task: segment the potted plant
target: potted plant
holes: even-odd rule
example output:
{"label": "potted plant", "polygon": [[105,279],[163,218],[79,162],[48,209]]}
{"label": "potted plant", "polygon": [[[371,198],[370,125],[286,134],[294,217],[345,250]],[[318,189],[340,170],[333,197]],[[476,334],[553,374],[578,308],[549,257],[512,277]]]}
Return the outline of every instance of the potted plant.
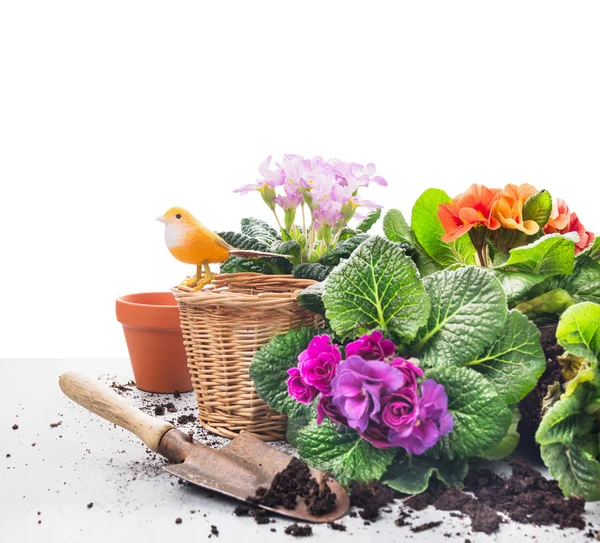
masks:
{"label": "potted plant", "polygon": [[[242,218],[240,232],[219,232],[218,236],[229,246],[239,252],[222,263],[219,276],[205,288],[195,291],[182,287],[174,289],[179,305],[184,340],[203,427],[229,438],[244,430],[264,439],[279,439],[285,434],[286,418],[259,399],[247,370],[255,352],[275,335],[303,327],[318,328],[323,325],[321,316],[296,301],[297,293],[324,279],[341,259],[349,255],[368,237],[367,232],[380,216],[379,206],[358,198],[358,191],[371,183],[386,184],[384,179],[375,175],[374,164],[365,166],[317,157],[309,160],[297,155],[286,155],[282,162],[271,168],[270,157],[258,167],[262,179],[237,191],[243,193],[258,192],[275,217],[276,229],[260,219]],[[266,256],[248,258],[243,251],[270,253]],[[372,209],[368,215],[361,217],[360,208]],[[354,228],[350,228],[351,220],[361,219]]]}

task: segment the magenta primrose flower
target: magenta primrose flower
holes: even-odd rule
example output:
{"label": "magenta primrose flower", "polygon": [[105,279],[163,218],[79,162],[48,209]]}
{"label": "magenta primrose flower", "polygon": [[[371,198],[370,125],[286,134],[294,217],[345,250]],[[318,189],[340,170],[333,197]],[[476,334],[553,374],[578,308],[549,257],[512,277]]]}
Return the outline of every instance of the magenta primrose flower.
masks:
{"label": "magenta primrose flower", "polygon": [[409,361],[401,357],[396,357],[389,363],[394,367],[401,371],[404,376],[406,385],[407,386],[417,388],[417,380],[423,376],[423,370]]}
{"label": "magenta primrose flower", "polygon": [[317,389],[306,384],[302,379],[299,368],[290,368],[287,372],[290,376],[287,381],[288,392],[290,396],[294,397],[299,402],[308,404],[319,394]]}
{"label": "magenta primrose flower", "polygon": [[327,395],[331,394],[331,383],[336,373],[336,369],[341,360],[341,354],[337,345],[331,343],[330,335],[324,334],[313,338],[309,344],[307,349],[300,354],[298,367],[302,380],[308,385],[315,388],[321,393]]}
{"label": "magenta primrose flower", "polygon": [[392,341],[384,338],[381,331],[376,330],[370,334],[366,334],[362,336],[357,340],[348,344],[345,349],[347,358],[354,355],[359,356],[366,360],[384,360],[394,354],[396,347]]}
{"label": "magenta primrose flower", "polygon": [[333,403],[348,421],[348,425],[360,432],[364,432],[371,421],[378,422],[381,408],[381,397],[398,389],[404,384],[404,377],[399,371],[382,361],[366,361],[359,356],[349,356],[346,361],[339,366],[335,377],[332,382],[332,389]]}

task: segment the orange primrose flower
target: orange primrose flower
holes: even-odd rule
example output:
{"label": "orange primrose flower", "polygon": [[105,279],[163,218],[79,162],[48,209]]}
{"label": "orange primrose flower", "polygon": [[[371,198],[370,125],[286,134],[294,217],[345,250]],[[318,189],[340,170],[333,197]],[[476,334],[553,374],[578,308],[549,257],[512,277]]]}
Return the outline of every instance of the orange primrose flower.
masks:
{"label": "orange primrose flower", "polygon": [[493,231],[500,227],[500,223],[493,215],[496,200],[500,191],[496,189],[490,189],[482,185],[472,184],[466,192],[457,196],[451,202],[438,205],[438,216],[445,231],[442,240],[446,242],[451,242],[468,232],[475,226],[483,226]]}
{"label": "orange primrose flower", "polygon": [[580,238],[575,247],[575,253],[577,254],[594,242],[595,238],[595,234],[586,230],[584,226],[580,221],[576,213],[570,211],[568,206],[565,201],[558,198],[553,207],[552,214],[548,223],[544,228],[544,233],[548,234],[555,233],[565,234],[571,232],[577,232]]}
{"label": "orange primrose flower", "polygon": [[528,235],[536,234],[539,230],[539,225],[533,220],[523,221],[523,207],[528,198],[534,195],[539,191],[529,184],[523,184],[519,186],[513,184],[509,184],[500,192],[494,211],[494,216],[505,229],[518,230]]}

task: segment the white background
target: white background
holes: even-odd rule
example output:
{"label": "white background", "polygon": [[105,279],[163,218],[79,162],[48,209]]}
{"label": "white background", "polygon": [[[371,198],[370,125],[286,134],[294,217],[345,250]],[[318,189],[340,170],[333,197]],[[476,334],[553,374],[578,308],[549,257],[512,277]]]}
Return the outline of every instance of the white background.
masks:
{"label": "white background", "polygon": [[231,193],[238,185],[255,181],[257,165],[270,153],[277,159],[287,152],[374,163],[391,186],[366,191],[364,195],[409,214],[413,200],[426,188],[436,185],[453,195],[475,182],[492,186],[528,182],[565,198],[589,229],[599,231],[598,199],[600,172],[600,4],[596,2],[362,2],[340,1],[266,2],[42,1],[0,1],[0,357],[126,357],[126,347],[114,315],[114,298],[125,293],[167,289],[193,270],[171,258],[164,245],[162,226],[153,219],[172,205],[184,205],[214,230],[235,229],[241,216],[268,216],[257,195],[242,196]]}

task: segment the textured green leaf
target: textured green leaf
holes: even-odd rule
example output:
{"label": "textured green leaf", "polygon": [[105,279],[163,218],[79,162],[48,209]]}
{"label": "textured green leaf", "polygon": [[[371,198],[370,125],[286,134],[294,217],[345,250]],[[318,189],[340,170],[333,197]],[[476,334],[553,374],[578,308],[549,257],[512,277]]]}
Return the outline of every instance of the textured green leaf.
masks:
{"label": "textured green leaf", "polygon": [[531,320],[538,323],[544,320],[555,321],[557,316],[561,315],[566,309],[576,303],[569,293],[563,289],[554,289],[529,300],[517,304],[516,309],[525,315]]}
{"label": "textured green leaf", "polygon": [[272,268],[266,263],[260,259],[248,259],[236,256],[232,256],[220,265],[220,274],[233,273],[242,273],[249,272],[270,275],[274,273]]}
{"label": "textured green leaf", "polygon": [[511,250],[509,259],[501,267],[513,269],[517,271],[539,275],[551,276],[552,275],[565,275],[573,273],[575,258],[575,246],[574,242],[558,234],[551,234],[545,236],[530,244],[522,247],[515,248]]}
{"label": "textured green leaf", "polygon": [[296,241],[292,240],[281,242],[283,241],[274,241],[268,250],[273,253],[289,256],[294,263],[300,263],[301,255],[301,247]]}
{"label": "textured green leaf", "polygon": [[507,314],[506,299],[500,284],[489,271],[476,267],[465,267],[452,271],[442,271],[424,278],[424,286],[431,302],[431,311],[426,325],[420,332],[417,345],[413,348],[415,354],[420,357],[425,366],[450,365],[461,366],[474,360],[495,340],[503,326]]}
{"label": "textured green leaf", "polygon": [[520,272],[513,272],[505,270],[494,270],[495,277],[499,280],[506,295],[508,304],[514,304],[524,299],[531,290],[537,285],[545,281],[546,276],[542,275],[538,275]]}
{"label": "textured green leaf", "polygon": [[278,412],[291,416],[305,409],[305,404],[299,403],[287,393],[287,381],[289,377],[287,370],[298,365],[298,355],[306,349],[311,339],[323,331],[310,328],[300,328],[274,337],[255,354],[250,366],[250,376],[261,399]]}
{"label": "textured green leaf", "polygon": [[600,236],[596,236],[594,242],[576,256],[576,258],[581,258],[588,257],[597,262],[600,262]]}
{"label": "textured green leaf", "polygon": [[440,204],[448,203],[453,200],[445,192],[439,189],[428,189],[416,200],[412,213],[411,226],[419,242],[431,257],[444,267],[457,263],[471,265],[476,263],[476,251],[469,237],[465,235],[450,243],[446,243],[441,239],[445,232],[438,215],[438,208]]}
{"label": "textured green leaf", "polygon": [[293,447],[298,447],[298,443],[299,433],[310,424],[311,421],[315,420],[317,415],[316,408],[317,398],[310,405],[300,404],[303,406],[296,409],[288,416],[286,434],[286,439]]}
{"label": "textured green leaf", "polygon": [[572,444],[554,443],[541,446],[541,455],[553,478],[557,480],[561,489],[566,496],[576,495],[588,501],[595,501],[600,500],[600,463],[596,460],[594,452],[597,452],[597,436],[588,435],[584,437],[576,437]]}
{"label": "textured green leaf", "polygon": [[350,481],[369,482],[375,480],[379,480],[394,458],[395,450],[376,448],[360,437],[356,431],[348,428],[338,428],[327,419],[320,426],[313,421],[299,433],[297,441],[299,454],[308,464],[315,468],[333,474],[340,484],[347,485]]}
{"label": "textured green leaf", "polygon": [[399,450],[390,466],[382,478],[382,482],[394,489],[405,494],[416,494],[425,491],[428,487],[430,478],[434,473],[449,486],[461,486],[468,471],[468,463],[465,459],[449,460],[445,461],[424,456],[412,456],[403,450]]}
{"label": "textured green leaf", "polygon": [[454,427],[451,433],[445,436],[431,451],[434,456],[447,459],[464,458],[479,456],[498,444],[506,434],[512,420],[511,411],[492,385],[483,376],[471,369],[448,366],[426,370],[425,378],[434,380],[444,386],[448,399],[448,408],[454,419]]}
{"label": "textured green leaf", "polygon": [[589,256],[577,258],[573,274],[561,277],[557,282],[557,287],[565,290],[578,302],[589,301],[600,305],[600,262],[595,261]]}
{"label": "textured green leaf", "polygon": [[549,192],[545,190],[542,190],[528,199],[525,203],[523,209],[523,221],[533,220],[542,228],[546,225],[550,217],[552,210],[552,198]]}
{"label": "textured green leaf", "polygon": [[325,280],[333,269],[333,267],[324,265],[317,263],[303,263],[293,269],[293,277],[301,279],[310,279],[321,282]]}
{"label": "textured green leaf", "polygon": [[546,359],[540,344],[540,333],[537,327],[517,310],[511,310],[498,337],[482,355],[467,364],[480,373],[493,383],[500,395],[507,404],[513,404],[525,397],[535,387],[546,368]]}
{"label": "textured green leaf", "polygon": [[404,342],[412,340],[426,320],[429,312],[430,304],[413,262],[398,245],[381,237],[373,237],[363,243],[352,255],[349,259],[335,268],[328,277],[326,290],[323,299],[327,311],[326,315],[330,322],[332,328],[341,339],[352,338],[376,328],[380,329],[397,341]]}
{"label": "textured green leaf", "polygon": [[572,442],[576,436],[581,436],[590,432],[594,422],[594,417],[586,413],[585,410],[589,394],[586,386],[579,386],[571,396],[561,399],[552,406],[544,416],[536,433],[536,441],[542,445],[546,445],[557,442],[568,444]]}
{"label": "textured green leaf", "polygon": [[325,316],[325,308],[322,297],[325,291],[325,282],[319,282],[308,287],[299,293],[297,298],[301,306],[321,315]]}
{"label": "textured green leaf", "polygon": [[600,356],[600,305],[589,302],[583,302],[572,306],[563,313],[559,322],[557,330],[557,338],[560,345],[566,350],[572,354],[585,358],[596,364]]}
{"label": "textured green leaf", "polygon": [[359,225],[355,228],[359,232],[365,233],[369,231],[379,219],[381,215],[381,209],[379,208],[368,213],[367,217],[359,223]]}
{"label": "textured green leaf", "polygon": [[243,218],[241,221],[241,233],[246,236],[253,238],[263,243],[268,246],[272,245],[276,241],[282,240],[280,234],[266,222],[262,220],[254,218]]}
{"label": "textured green leaf", "polygon": [[515,451],[520,441],[520,435],[517,428],[521,418],[520,411],[516,405],[511,407],[512,413],[512,420],[507,432],[498,445],[491,448],[479,456],[482,458],[488,460],[499,460],[507,457]]}
{"label": "textured green leaf", "polygon": [[219,232],[218,235],[233,247],[238,249],[267,252],[269,251],[269,245],[243,234],[234,232],[226,231],[228,232]]}
{"label": "textured green leaf", "polygon": [[418,268],[420,273],[423,277],[439,271],[441,267],[436,261],[432,259],[418,241],[414,233],[399,210],[395,209],[390,209],[384,217],[383,228],[386,237],[392,241],[400,243],[404,243],[414,248],[414,252],[412,257]]}
{"label": "textured green leaf", "polygon": [[346,259],[365,241],[370,237],[366,234],[360,234],[340,242],[333,248],[326,252],[319,261],[320,264],[331,266],[335,266],[339,264],[342,259]]}

